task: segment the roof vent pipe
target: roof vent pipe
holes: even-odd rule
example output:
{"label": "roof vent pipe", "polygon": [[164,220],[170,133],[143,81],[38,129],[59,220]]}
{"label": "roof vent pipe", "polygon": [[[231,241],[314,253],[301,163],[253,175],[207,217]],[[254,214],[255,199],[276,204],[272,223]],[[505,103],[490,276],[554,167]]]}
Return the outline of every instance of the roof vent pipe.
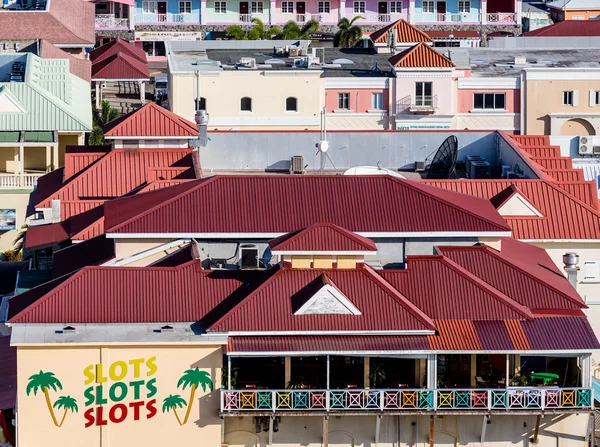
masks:
{"label": "roof vent pipe", "polygon": [[566,271],[568,280],[575,289],[577,288],[577,273],[579,269],[577,266],[579,262],[579,255],[573,252],[568,252],[563,255],[564,270]]}

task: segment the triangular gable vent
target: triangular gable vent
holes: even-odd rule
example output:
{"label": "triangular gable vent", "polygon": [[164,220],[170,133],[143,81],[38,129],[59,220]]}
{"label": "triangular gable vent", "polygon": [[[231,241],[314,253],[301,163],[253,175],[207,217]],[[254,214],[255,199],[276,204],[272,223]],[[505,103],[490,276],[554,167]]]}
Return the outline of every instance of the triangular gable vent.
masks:
{"label": "triangular gable vent", "polygon": [[324,315],[328,314],[351,315],[362,315],[362,313],[337,289],[330,284],[325,284],[295,312],[295,315],[300,315],[319,314]]}
{"label": "triangular gable vent", "polygon": [[527,199],[518,192],[516,192],[501,205],[497,210],[501,216],[529,217],[544,217]]}
{"label": "triangular gable vent", "polygon": [[0,91],[0,113],[23,113],[26,111],[23,107],[19,102],[11,93],[5,88]]}

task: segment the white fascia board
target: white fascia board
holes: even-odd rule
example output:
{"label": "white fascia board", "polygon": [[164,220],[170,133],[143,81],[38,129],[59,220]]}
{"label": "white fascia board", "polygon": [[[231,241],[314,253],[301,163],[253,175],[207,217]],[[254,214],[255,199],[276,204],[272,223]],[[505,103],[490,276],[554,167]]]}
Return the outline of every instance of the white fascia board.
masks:
{"label": "white fascia board", "polygon": [[493,89],[497,88],[508,89],[516,89],[520,88],[520,77],[499,77],[495,78],[473,77],[466,77],[458,79],[458,89]]}
{"label": "white fascia board", "polygon": [[366,331],[269,331],[253,332],[239,331],[241,332],[232,331],[225,333],[229,336],[300,336],[305,335],[310,336],[325,335],[329,336],[344,335],[350,336],[357,335],[361,336],[374,335],[379,335],[383,336],[388,335],[419,336],[424,336],[435,335],[435,331],[429,330],[417,330],[413,331],[407,330],[368,330]]}
{"label": "white fascia board", "polygon": [[[212,239],[273,239],[289,233],[113,233],[107,232],[105,237],[116,239],[146,239],[150,238],[161,239],[189,239],[193,238]],[[356,234],[369,238],[378,238],[391,237],[404,238],[425,237],[429,238],[442,237],[511,237],[512,231],[480,232],[462,232],[458,231],[456,232],[356,232]]]}
{"label": "white fascia board", "polygon": [[190,239],[178,239],[178,240],[170,242],[154,248],[123,259],[113,259],[101,265],[104,266],[115,266],[113,267],[123,266],[127,265],[131,263],[155,254],[168,249],[190,242]]}
{"label": "white fascia board", "polygon": [[[321,70],[314,69],[310,69],[304,70],[301,69],[296,71],[294,70],[264,70],[261,74],[265,76],[289,77],[296,76],[303,76],[320,77],[324,72]],[[241,72],[248,71],[246,70],[241,70]],[[261,69],[257,69],[260,71]]]}
{"label": "white fascia board", "polygon": [[351,78],[350,78],[325,78],[324,83],[325,89],[331,89],[350,88],[359,89],[363,88],[366,89],[379,88],[384,89],[389,87],[389,79],[380,77]]}
{"label": "white fascia board", "polygon": [[324,255],[350,255],[363,256],[376,255],[377,251],[332,251],[286,251],[272,250],[270,254],[277,255]]}
{"label": "white fascia board", "polygon": [[520,241],[530,243],[582,243],[586,244],[593,243],[600,243],[600,239],[519,239]]}
{"label": "white fascia board", "polygon": [[436,351],[432,350],[426,351],[420,350],[412,351],[408,350],[394,351],[339,351],[329,350],[327,351],[277,351],[227,352],[226,355],[230,357],[264,357],[305,356],[342,355],[355,356],[393,356],[415,358],[425,358],[431,354],[462,354],[466,353],[473,354],[523,354],[529,356],[544,356],[553,355],[559,357],[568,357],[574,354],[592,354],[591,350],[552,351],[486,351]]}
{"label": "white fascia board", "polygon": [[320,116],[282,116],[260,117],[252,116],[252,113],[246,113],[236,117],[217,117],[211,116],[210,121],[210,127],[227,126],[310,126],[318,126],[320,122]]}
{"label": "white fascia board", "polygon": [[[91,48],[93,49],[95,45],[94,43],[89,43],[91,44],[54,44],[56,47],[61,48]],[[59,1],[61,0],[57,0]]]}
{"label": "white fascia board", "polygon": [[102,78],[94,78],[93,81],[96,82],[106,82],[104,81],[113,82],[132,82],[141,81],[148,82],[151,80],[148,78],[134,78],[128,79],[124,78],[122,79]]}
{"label": "white fascia board", "polygon": [[[104,139],[111,140],[144,140],[146,141],[151,140],[155,141],[162,140],[187,140],[194,139],[193,137],[173,136],[108,136]],[[178,148],[163,148],[166,149],[180,149]]]}

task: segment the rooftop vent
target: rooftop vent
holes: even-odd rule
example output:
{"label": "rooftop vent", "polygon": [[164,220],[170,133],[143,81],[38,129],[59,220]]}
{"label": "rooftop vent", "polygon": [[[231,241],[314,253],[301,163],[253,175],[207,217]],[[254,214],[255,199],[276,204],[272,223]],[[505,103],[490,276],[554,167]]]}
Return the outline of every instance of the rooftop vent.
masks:
{"label": "rooftop vent", "polygon": [[514,64],[517,65],[525,65],[527,63],[527,59],[524,57],[515,57]]}
{"label": "rooftop vent", "polygon": [[64,334],[75,333],[75,328],[71,326],[67,326],[63,328],[55,331],[56,334]]}
{"label": "rooftop vent", "polygon": [[254,58],[242,57],[244,58],[241,58],[240,62],[237,66],[237,68],[248,69],[256,69],[257,67],[256,59]]}
{"label": "rooftop vent", "polygon": [[285,61],[281,59],[272,58],[264,61],[265,64],[274,65],[285,65],[286,63]]}
{"label": "rooftop vent", "polygon": [[332,61],[333,64],[348,65],[353,65],[354,63],[353,61],[348,59],[343,58],[339,58]]}
{"label": "rooftop vent", "polygon": [[166,326],[162,326],[160,329],[156,329],[152,332],[159,333],[172,333],[174,332],[174,328],[173,327],[169,325],[164,325]]}

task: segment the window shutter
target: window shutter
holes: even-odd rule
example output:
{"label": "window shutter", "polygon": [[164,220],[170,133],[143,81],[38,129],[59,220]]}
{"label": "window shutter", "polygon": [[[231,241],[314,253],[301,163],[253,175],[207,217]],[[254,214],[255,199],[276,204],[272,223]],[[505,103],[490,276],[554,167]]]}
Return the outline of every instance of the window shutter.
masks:
{"label": "window shutter", "polygon": [[589,106],[592,107],[596,105],[597,105],[595,101],[596,101],[596,93],[594,90],[590,90],[589,93]]}
{"label": "window shutter", "polygon": [[576,107],[578,106],[578,91],[573,91],[573,106]]}
{"label": "window shutter", "polygon": [[586,261],[584,264],[584,281],[589,282],[600,282],[600,261]]}

